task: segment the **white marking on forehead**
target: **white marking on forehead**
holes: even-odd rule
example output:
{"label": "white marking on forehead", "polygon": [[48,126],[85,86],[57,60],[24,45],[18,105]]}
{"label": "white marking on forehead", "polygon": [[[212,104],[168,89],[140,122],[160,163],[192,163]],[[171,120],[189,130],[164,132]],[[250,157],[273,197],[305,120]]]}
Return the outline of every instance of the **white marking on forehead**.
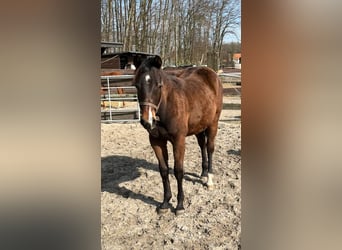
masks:
{"label": "white marking on forehead", "polygon": [[149,81],[151,78],[149,74],[148,73],[145,77],[146,84],[147,83],[149,83]]}

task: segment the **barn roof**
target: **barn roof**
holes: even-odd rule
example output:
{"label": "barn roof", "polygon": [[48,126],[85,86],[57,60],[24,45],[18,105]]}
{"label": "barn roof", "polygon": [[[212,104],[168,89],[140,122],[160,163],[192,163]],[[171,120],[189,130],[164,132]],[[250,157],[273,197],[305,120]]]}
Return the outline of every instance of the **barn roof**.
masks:
{"label": "barn roof", "polygon": [[110,55],[115,56],[113,55],[126,56],[128,55],[132,56],[141,55],[150,56],[154,56],[155,54],[145,52],[133,51],[124,51],[120,52],[115,52],[107,54],[105,55]]}

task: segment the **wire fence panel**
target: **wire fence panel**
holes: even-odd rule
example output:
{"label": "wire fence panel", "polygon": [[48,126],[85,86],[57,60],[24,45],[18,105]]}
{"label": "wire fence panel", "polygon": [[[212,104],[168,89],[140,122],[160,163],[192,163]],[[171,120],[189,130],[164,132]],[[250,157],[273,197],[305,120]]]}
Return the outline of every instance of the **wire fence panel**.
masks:
{"label": "wire fence panel", "polygon": [[[114,123],[116,122],[121,123],[140,122],[140,109],[135,86],[128,86],[133,78],[133,75],[120,75],[118,76],[101,76],[101,123]],[[129,82],[125,82],[123,87],[122,80],[130,80]]]}

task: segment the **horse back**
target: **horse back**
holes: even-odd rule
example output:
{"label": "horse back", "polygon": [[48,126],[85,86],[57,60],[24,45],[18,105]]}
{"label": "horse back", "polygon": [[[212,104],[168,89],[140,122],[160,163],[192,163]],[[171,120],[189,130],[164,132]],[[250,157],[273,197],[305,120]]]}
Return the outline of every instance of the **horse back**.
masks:
{"label": "horse back", "polygon": [[220,98],[221,95],[222,97],[222,85],[220,79],[217,75],[216,72],[211,69],[207,67],[192,67],[194,68],[189,68],[185,69],[178,73],[178,77],[183,78],[187,83],[195,82],[196,85],[190,87],[194,87],[197,89],[201,87],[201,85],[204,85],[208,87],[214,94]]}

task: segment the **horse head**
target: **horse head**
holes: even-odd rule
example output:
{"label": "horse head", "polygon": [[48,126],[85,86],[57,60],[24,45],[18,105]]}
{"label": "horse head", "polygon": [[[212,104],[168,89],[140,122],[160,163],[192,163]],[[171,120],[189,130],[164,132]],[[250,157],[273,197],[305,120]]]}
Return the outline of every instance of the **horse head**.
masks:
{"label": "horse head", "polygon": [[156,123],[158,119],[157,113],[161,102],[161,95],[163,83],[162,77],[162,73],[161,69],[162,61],[159,56],[155,56],[149,58],[142,62],[142,63],[135,72],[135,76],[133,80],[133,84],[137,89],[138,98],[141,112],[141,123],[145,129],[147,129],[149,132],[156,127]]}

